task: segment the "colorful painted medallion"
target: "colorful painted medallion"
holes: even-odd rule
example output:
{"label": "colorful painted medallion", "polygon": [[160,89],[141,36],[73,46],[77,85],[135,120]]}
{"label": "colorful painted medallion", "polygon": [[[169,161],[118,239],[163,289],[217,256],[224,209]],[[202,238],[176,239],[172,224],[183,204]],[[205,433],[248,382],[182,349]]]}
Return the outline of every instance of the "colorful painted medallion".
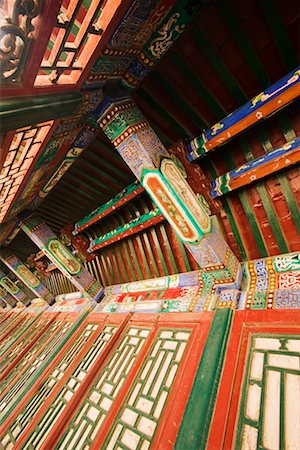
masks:
{"label": "colorful painted medallion", "polygon": [[3,277],[0,281],[0,283],[7,291],[13,295],[18,293],[19,289],[16,285],[16,284],[11,281],[8,277]]}
{"label": "colorful painted medallion", "polygon": [[170,159],[164,159],[161,164],[161,170],[164,176],[175,191],[184,204],[186,206],[201,229],[203,233],[209,232],[211,227],[211,222],[209,217],[207,213],[199,202],[195,194],[186,181],[178,169],[174,161]]}
{"label": "colorful painted medallion", "polygon": [[21,265],[16,268],[16,271],[22,280],[24,280],[25,284],[28,284],[34,288],[38,286],[40,282],[38,278],[24,265]]}
{"label": "colorful painted medallion", "polygon": [[50,253],[57,263],[63,267],[69,274],[74,275],[78,274],[81,269],[81,265],[79,262],[65,246],[57,239],[52,239],[47,243],[46,251]]}
{"label": "colorful painted medallion", "polygon": [[161,174],[157,171],[148,171],[143,178],[143,184],[167,219],[174,228],[183,241],[194,242],[200,239],[200,235],[186,214],[181,205],[167,185]]}

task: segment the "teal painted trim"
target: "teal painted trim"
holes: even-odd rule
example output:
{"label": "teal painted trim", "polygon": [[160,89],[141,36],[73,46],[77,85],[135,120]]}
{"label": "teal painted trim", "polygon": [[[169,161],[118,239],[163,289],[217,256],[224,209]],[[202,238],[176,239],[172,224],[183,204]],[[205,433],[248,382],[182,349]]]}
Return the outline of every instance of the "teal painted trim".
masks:
{"label": "teal painted trim", "polygon": [[[211,197],[215,198],[238,188],[234,186],[234,181],[242,177],[244,186],[253,182],[266,177],[280,170],[283,168],[280,163],[283,157],[288,159],[290,155],[300,150],[300,137],[287,143],[280,147],[273,150],[246,163],[239,167],[216,178],[212,183]],[[285,162],[285,169],[297,163],[297,162],[290,160],[290,164]],[[254,177],[251,180],[251,172]],[[233,186],[231,185],[233,180]]]}
{"label": "teal painted trim", "polygon": [[281,253],[288,253],[290,250],[288,246],[280,226],[280,221],[279,223],[280,218],[275,214],[272,203],[267,192],[267,190],[263,182],[258,182],[255,186],[260,196],[261,201],[264,209],[267,216],[275,238],[278,246]]}
{"label": "teal painted trim", "polygon": [[156,229],[150,228],[150,231],[149,229],[152,238],[154,242],[155,248],[159,256],[159,260],[161,263],[163,270],[163,275],[165,276],[169,274],[169,273],[165,259],[161,247],[157,233],[159,229],[159,226],[158,226],[154,228]]}
{"label": "teal painted trim", "polygon": [[[125,202],[121,204],[126,203],[125,198],[141,187],[140,183],[135,182],[130,185],[126,187],[113,198],[93,211],[75,224],[73,235],[75,235],[79,233],[83,227],[85,228],[91,221],[90,225],[95,224],[99,220],[105,215],[104,213],[114,206],[122,200]],[[114,212],[115,210],[111,211]]]}
{"label": "teal painted trim", "polygon": [[233,234],[234,237],[238,247],[239,252],[243,261],[248,259],[247,258],[247,254],[240,235],[237,225],[230,207],[228,202],[226,198],[223,198],[222,201],[223,207],[232,230]]}
{"label": "teal painted trim", "polygon": [[216,309],[202,356],[187,405],[182,421],[174,448],[176,450],[194,450],[205,449],[209,431],[210,423],[213,412],[224,360],[233,316],[233,310],[229,309]]}
{"label": "teal painted trim", "polygon": [[9,130],[14,130],[25,126],[43,122],[48,120],[52,120],[73,115],[82,103],[83,99],[83,94],[79,92],[70,93],[34,96],[2,99],[0,107],[0,115],[1,131],[5,132]]}
{"label": "teal painted trim", "polygon": [[[178,52],[169,55],[169,58],[176,68],[176,69],[180,70],[183,75],[188,81],[188,82],[192,87],[195,92],[219,120],[222,119],[227,112],[218,101],[213,94],[206,86],[204,82],[202,82],[198,75],[196,75],[194,71],[185,59]],[[204,128],[208,127],[206,121],[203,127]]]}
{"label": "teal painted trim", "polygon": [[204,53],[210,64],[224,83],[229,91],[231,95],[238,104],[242,105],[248,98],[237,81],[228,68],[218,51],[207,36],[203,33],[199,27],[193,29],[192,34],[197,44],[202,52]]}
{"label": "teal painted trim", "polygon": [[218,9],[228,28],[235,42],[240,49],[246,60],[251,69],[259,82],[261,88],[263,89],[268,85],[270,81],[263,65],[260,60],[249,39],[241,23],[236,14],[233,6],[231,6],[229,2],[219,1],[218,0],[217,5]]}
{"label": "teal painted trim", "polygon": [[[247,253],[243,244],[243,242],[235,220],[234,216],[228,203],[226,198],[224,196],[221,200],[229,222],[240,253],[242,260],[246,260],[247,258]],[[209,173],[212,178],[216,178],[217,177],[217,173],[213,164],[209,158],[205,162],[207,169]]]}
{"label": "teal painted trim", "polygon": [[257,244],[258,249],[260,253],[260,257],[267,257],[268,255],[267,249],[262,235],[259,227],[257,223],[255,215],[249,201],[246,190],[242,189],[243,190],[238,191],[238,196],[248,220],[251,229],[253,234],[253,236]]}
{"label": "teal painted trim", "polygon": [[300,209],[297,201],[294,195],[288,180],[285,174],[281,174],[276,178],[278,178],[280,185],[286,201],[289,209],[291,213],[294,224],[297,229],[299,235],[300,237],[300,219],[299,221],[300,213]]}
{"label": "teal painted trim", "polygon": [[297,134],[296,134],[292,124],[286,110],[284,110],[278,116],[278,122],[281,128],[285,138],[287,142],[288,142],[297,138]]}
{"label": "teal painted trim", "polygon": [[167,232],[165,228],[164,224],[160,224],[159,227],[159,229],[163,238],[165,247],[171,264],[173,269],[174,273],[178,273],[179,271],[174,257],[172,248],[169,241]]}
{"label": "teal painted trim", "polygon": [[157,113],[160,116],[167,122],[168,122],[171,128],[175,130],[179,134],[182,139],[189,139],[190,137],[190,133],[178,122],[177,118],[173,117],[169,112],[161,106],[160,102],[155,100],[148,92],[146,92],[144,88],[139,88],[138,93],[145,102],[149,104]]}
{"label": "teal painted trim", "polygon": [[158,85],[162,87],[164,91],[178,106],[186,115],[190,119],[192,123],[198,127],[200,132],[203,129],[208,127],[208,122],[203,119],[200,115],[198,111],[196,111],[192,105],[190,105],[184,96],[181,95],[179,89],[173,86],[171,82],[164,77],[158,73],[153,73],[152,78]]}
{"label": "teal painted trim", "polygon": [[[189,221],[197,232],[199,237],[197,238],[199,239],[205,234],[210,233],[212,226],[210,218],[209,223],[207,229],[202,229],[196,219],[194,213],[193,215],[180,196],[172,185],[165,176],[163,171],[159,172],[155,169],[143,168],[142,172],[141,181],[142,185],[145,187],[145,178],[149,173],[153,173],[159,175],[160,180],[165,186],[176,200],[177,201],[186,217],[184,219]],[[177,235],[177,231],[173,221],[171,220],[172,214],[170,211],[170,207],[169,210],[164,213],[161,211],[162,214],[164,214],[165,218],[170,224],[174,229]],[[153,201],[156,206],[160,208],[158,204],[159,202],[152,191],[145,188]],[[189,241],[185,241],[185,239],[179,235],[182,241],[190,243]],[[165,211],[167,208],[165,206]]]}
{"label": "teal painted trim", "polygon": [[141,216],[134,219],[126,224],[119,227],[95,239],[90,243],[90,248],[89,246],[88,252],[92,252],[95,247],[104,242],[108,241],[114,237],[121,234],[126,231],[131,230],[136,227],[143,224],[148,221],[161,214],[160,210],[157,208]]}

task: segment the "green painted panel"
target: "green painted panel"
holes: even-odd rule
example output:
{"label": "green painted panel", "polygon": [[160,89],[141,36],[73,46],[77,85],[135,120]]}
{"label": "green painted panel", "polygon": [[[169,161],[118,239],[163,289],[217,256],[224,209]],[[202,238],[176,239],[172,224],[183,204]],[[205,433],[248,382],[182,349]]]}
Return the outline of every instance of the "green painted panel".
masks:
{"label": "green painted panel", "polygon": [[9,130],[14,130],[28,125],[70,116],[75,114],[77,108],[82,104],[83,98],[83,94],[79,92],[57,94],[25,97],[4,98],[1,100],[0,109],[1,132],[5,132]]}
{"label": "green painted panel", "polygon": [[174,448],[176,450],[194,450],[205,449],[212,415],[221,374],[224,359],[233,315],[233,311],[229,309],[221,309],[215,311],[214,316],[203,353],[194,382],[185,412],[182,421]]}

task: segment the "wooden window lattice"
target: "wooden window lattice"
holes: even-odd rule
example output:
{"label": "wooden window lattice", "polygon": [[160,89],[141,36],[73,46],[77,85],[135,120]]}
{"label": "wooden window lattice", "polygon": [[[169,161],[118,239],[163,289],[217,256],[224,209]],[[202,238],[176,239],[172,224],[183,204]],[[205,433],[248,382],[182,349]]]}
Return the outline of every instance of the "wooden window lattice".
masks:
{"label": "wooden window lattice", "polygon": [[23,448],[25,449],[40,448],[43,443],[51,431],[52,427],[58,421],[60,416],[84,380],[89,370],[101,354],[111,338],[118,328],[114,326],[106,325],[89,350],[76,367],[61,388],[58,394],[49,407],[46,413],[39,422],[35,428],[34,432],[30,436]]}
{"label": "wooden window lattice", "polygon": [[45,140],[54,122],[52,120],[44,123],[39,124],[23,128],[16,131],[13,137],[0,174],[0,223],[3,221],[26,175],[30,169],[34,160]]}
{"label": "wooden window lattice", "polygon": [[72,84],[77,82],[89,59],[100,40],[103,29],[103,24],[101,21],[103,0],[98,0],[94,1],[90,0],[63,0],[57,19],[56,25],[54,27],[34,85],[43,85],[59,83]]}
{"label": "wooden window lattice", "polygon": [[300,447],[300,338],[296,336],[278,335],[269,336],[265,335],[254,335],[251,339],[251,343],[243,388],[240,417],[237,429],[236,450],[249,448],[254,449],[264,449],[271,448],[275,450],[285,448],[295,449]]}

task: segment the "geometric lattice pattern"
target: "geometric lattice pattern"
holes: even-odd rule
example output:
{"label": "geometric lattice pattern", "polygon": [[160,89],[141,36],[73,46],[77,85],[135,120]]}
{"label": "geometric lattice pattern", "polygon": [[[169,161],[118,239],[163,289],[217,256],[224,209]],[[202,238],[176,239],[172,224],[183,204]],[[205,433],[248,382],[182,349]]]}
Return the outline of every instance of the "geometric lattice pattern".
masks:
{"label": "geometric lattice pattern", "polygon": [[30,168],[46,137],[54,121],[49,121],[47,122],[22,128],[16,131],[11,143],[0,174],[0,223],[2,223],[6,215],[25,176]]}
{"label": "geometric lattice pattern", "polygon": [[63,0],[57,19],[57,23],[53,29],[49,42],[42,61],[40,69],[36,78],[35,85],[50,85],[54,83],[72,84],[76,83],[94,51],[99,43],[103,30],[109,21],[115,10],[118,5],[109,3],[107,10],[110,8],[110,13],[102,14],[106,7],[102,8],[103,0],[74,0],[76,1]]}
{"label": "geometric lattice pattern", "polygon": [[57,448],[62,449],[89,448],[98,432],[120,389],[124,383],[128,375],[150,332],[147,328],[130,327],[126,334],[121,338],[118,346],[110,358],[108,362],[100,372],[93,384],[86,395],[84,401],[79,405],[78,410],[59,441]]}
{"label": "geometric lattice pattern", "polygon": [[[10,372],[6,378],[0,383],[0,391],[4,391],[7,386],[14,381],[7,393],[1,398],[0,405],[0,412],[6,411],[26,384],[35,374],[38,369],[43,363],[47,357],[53,350],[70,328],[72,326],[72,322],[64,322],[62,327],[62,321],[55,321],[29,351],[23,357],[17,365]],[[52,337],[43,348],[43,345],[52,334]],[[20,371],[25,367],[27,368],[20,375]]]}
{"label": "geometric lattice pattern", "polygon": [[270,449],[274,450],[285,449],[300,449],[300,337],[284,335],[254,335],[251,340],[251,347],[248,360],[248,365],[245,378],[236,445],[235,449]]}
{"label": "geometric lattice pattern", "polygon": [[192,330],[180,329],[174,330],[173,328],[161,330],[155,339],[147,356],[115,421],[105,442],[104,448],[109,449],[119,448],[132,450],[141,449],[146,450],[150,448],[151,443],[171,389],[188,341]]}
{"label": "geometric lattice pattern", "polygon": [[[24,350],[26,346],[30,344],[36,336],[42,329],[42,328],[48,324],[50,319],[42,317],[35,321],[35,323],[31,326],[29,330],[18,342],[4,358],[1,358],[0,367],[0,373],[2,373],[6,366],[12,363],[17,356]],[[21,322],[24,328],[24,320],[22,322]]]}
{"label": "geometric lattice pattern", "polygon": [[1,345],[0,350],[1,348],[1,354],[9,345],[18,335],[21,332],[22,328],[28,326],[31,321],[32,321],[32,317],[28,317],[22,321],[10,332],[6,338],[1,341]]}
{"label": "geometric lattice pattern", "polygon": [[[65,381],[55,398],[49,406],[45,415],[39,422],[23,448],[30,449],[36,449],[40,447],[49,434],[52,428],[57,422],[62,413],[69,403],[87,376],[88,372],[99,357],[113,335],[117,331],[117,326],[106,326],[99,335],[86,354],[78,364],[69,377]],[[80,446],[76,448],[81,448]]]}
{"label": "geometric lattice pattern", "polygon": [[27,427],[43,405],[46,399],[57,385],[64,375],[67,369],[86,343],[92,334],[98,329],[99,325],[90,323],[83,330],[75,340],[67,352],[63,356],[53,369],[45,380],[31,398],[10,427],[0,439],[0,443],[7,448],[8,444],[12,446],[17,443],[18,439],[23,431]]}
{"label": "geometric lattice pattern", "polygon": [[0,325],[0,337],[1,339],[1,334],[6,334],[8,330],[14,326],[14,325],[20,321],[21,317],[18,316],[18,314],[15,314],[8,318],[10,319],[8,320],[3,321]]}

